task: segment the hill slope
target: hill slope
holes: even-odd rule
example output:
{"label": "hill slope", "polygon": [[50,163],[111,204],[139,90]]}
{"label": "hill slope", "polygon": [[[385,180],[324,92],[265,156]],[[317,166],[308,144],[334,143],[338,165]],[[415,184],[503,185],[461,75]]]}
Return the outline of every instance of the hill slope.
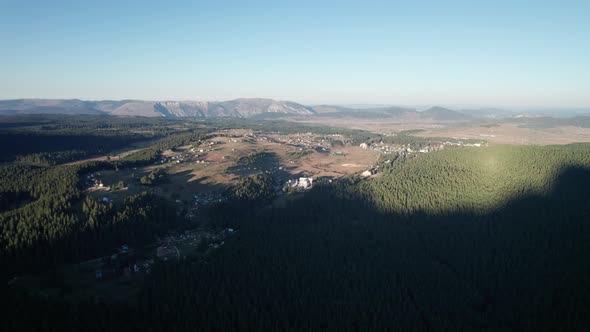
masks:
{"label": "hill slope", "polygon": [[442,107],[438,106],[435,106],[421,112],[420,113],[420,117],[427,118],[439,121],[464,121],[474,119],[471,116],[463,113]]}

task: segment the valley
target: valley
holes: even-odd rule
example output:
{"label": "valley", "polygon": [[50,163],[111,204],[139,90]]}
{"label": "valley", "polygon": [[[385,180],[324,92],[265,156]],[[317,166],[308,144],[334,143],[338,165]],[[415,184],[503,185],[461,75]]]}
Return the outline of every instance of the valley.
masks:
{"label": "valley", "polygon": [[244,331],[295,332],[590,332],[590,42],[590,1],[29,1],[0,1],[0,227],[0,332],[38,331],[57,332],[240,332]]}
{"label": "valley", "polygon": [[[584,140],[585,127],[528,127],[512,123],[457,123],[423,120],[406,125],[378,127],[374,119],[358,119],[344,127],[329,126],[325,116],[322,121],[229,119],[193,120],[97,117],[71,123],[68,116],[43,115],[5,118],[5,137],[28,137],[19,150],[8,150],[0,171],[4,209],[0,215],[2,256],[10,301],[31,301],[31,306],[66,308],[44,319],[67,320],[71,309],[133,316],[137,309],[147,313],[147,322],[158,329],[165,326],[181,329],[179,317],[216,330],[236,322],[216,315],[221,310],[244,316],[246,327],[265,328],[270,324],[285,324],[290,319],[279,309],[269,309],[273,317],[262,321],[246,309],[252,300],[257,308],[277,300],[273,294],[286,293],[277,308],[289,308],[304,317],[352,306],[354,311],[337,319],[346,326],[356,319],[372,324],[357,314],[383,308],[420,316],[424,325],[434,322],[466,329],[507,325],[517,329],[525,324],[549,324],[528,319],[550,309],[584,316],[583,308],[553,301],[583,290],[587,279],[559,275],[559,271],[583,269],[588,247],[579,245],[589,230],[582,221],[587,212],[588,144],[548,145]],[[534,307],[525,308],[521,305],[535,296],[539,287],[549,294]],[[518,278],[529,274],[541,275],[541,282],[529,285]],[[416,322],[397,315],[396,324],[411,328]],[[292,303],[288,286],[304,298]],[[407,294],[392,304],[387,294]],[[444,307],[432,294],[447,294]],[[459,324],[452,318],[457,310],[465,317]],[[542,280],[562,280],[560,289]],[[96,149],[106,137],[111,145]],[[170,305],[188,313],[166,311]],[[378,285],[379,293],[369,286],[369,280]],[[385,312],[373,316],[383,323]],[[347,291],[355,283],[357,295]],[[377,279],[371,270],[388,277]],[[39,140],[55,143],[40,147]],[[321,292],[320,307],[313,306]],[[95,131],[96,127],[109,127],[108,131]],[[506,315],[505,309],[515,313],[515,318]],[[72,144],[70,137],[84,137]],[[553,267],[547,268],[544,260],[552,261]],[[575,251],[567,243],[578,243]],[[224,301],[236,302],[229,308]]]}

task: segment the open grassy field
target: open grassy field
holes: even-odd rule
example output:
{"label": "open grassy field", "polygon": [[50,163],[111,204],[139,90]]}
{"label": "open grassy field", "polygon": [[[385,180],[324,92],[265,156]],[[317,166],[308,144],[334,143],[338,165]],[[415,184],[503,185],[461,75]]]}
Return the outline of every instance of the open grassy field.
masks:
{"label": "open grassy field", "polygon": [[515,124],[502,124],[490,127],[480,126],[433,128],[427,129],[416,134],[416,136],[427,137],[443,137],[467,139],[484,139],[491,143],[501,144],[522,145],[531,145],[568,144],[578,142],[590,142],[590,129],[570,126],[550,128],[536,129],[521,127]]}
{"label": "open grassy field", "polygon": [[318,124],[365,130],[377,133],[394,133],[407,130],[422,129],[424,130],[415,136],[430,137],[442,137],[468,139],[484,139],[491,143],[500,144],[525,145],[533,144],[538,145],[565,144],[580,142],[590,142],[590,128],[586,128],[570,126],[558,126],[551,128],[528,128],[515,123],[499,123],[492,127],[485,126],[486,121],[461,124],[453,123],[437,123],[425,121],[402,121],[391,119],[335,118],[313,118],[298,118],[293,120],[304,123]]}

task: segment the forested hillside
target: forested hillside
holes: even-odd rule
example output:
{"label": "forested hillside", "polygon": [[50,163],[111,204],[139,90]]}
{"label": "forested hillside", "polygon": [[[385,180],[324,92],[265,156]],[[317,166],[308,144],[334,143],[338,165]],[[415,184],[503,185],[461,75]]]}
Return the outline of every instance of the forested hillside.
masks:
{"label": "forested hillside", "polygon": [[[188,257],[173,264],[162,265],[145,281],[135,304],[103,305],[90,301],[71,306],[31,297],[10,298],[14,303],[4,323],[8,328],[54,326],[58,330],[102,330],[109,329],[142,330],[377,330],[426,331],[586,331],[590,323],[590,207],[590,145],[569,146],[464,148],[448,149],[399,162],[378,177],[368,180],[344,180],[320,186],[285,207],[258,207],[233,209],[231,201],[216,213],[217,222],[240,229],[238,235],[225,246],[205,258]],[[30,308],[32,319],[22,320],[23,308]]]}
{"label": "forested hillside", "polygon": [[162,119],[136,118],[123,118],[100,116],[78,116],[74,118],[61,115],[22,115],[20,116],[0,117],[0,162],[17,161],[24,164],[33,164],[39,166],[49,166],[68,162],[99,154],[107,154],[136,142],[163,137],[181,129],[188,130],[185,126],[178,127],[179,123]]}
{"label": "forested hillside", "polygon": [[[115,161],[91,161],[74,165],[42,166],[30,165],[22,162],[0,165],[0,270],[2,277],[10,277],[25,271],[40,271],[58,266],[63,263],[96,257],[123,243],[144,244],[176,223],[176,211],[166,200],[146,192],[127,197],[122,207],[99,203],[82,193],[82,181],[88,174],[102,170],[116,170],[150,164],[158,158],[163,150],[170,149],[207,136],[208,129],[194,129],[178,130],[176,134],[159,139],[148,147]],[[123,127],[149,128],[151,120],[108,120],[107,128],[114,123],[121,132],[115,131],[115,137],[125,137],[129,130],[122,131]],[[92,124],[81,121],[70,125],[85,135]],[[105,148],[98,137],[86,143],[85,148]],[[78,137],[69,130],[63,135],[66,142],[76,141]],[[8,131],[3,134],[14,140],[21,133]],[[160,122],[163,127],[155,130],[165,133],[167,122]],[[32,137],[39,137],[38,129],[32,129]],[[129,140],[123,139],[119,144],[129,144]],[[60,126],[70,124],[59,121]]]}
{"label": "forested hillside", "polygon": [[468,212],[481,214],[494,211],[514,201],[530,195],[547,195],[553,190],[560,175],[569,169],[590,167],[590,149],[588,144],[577,144],[565,146],[548,146],[544,147],[534,146],[500,146],[481,149],[450,149],[443,152],[425,155],[418,159],[412,159],[395,168],[390,169],[391,174],[369,182],[365,182],[366,201],[372,201],[380,211],[401,214],[423,213],[435,215]]}

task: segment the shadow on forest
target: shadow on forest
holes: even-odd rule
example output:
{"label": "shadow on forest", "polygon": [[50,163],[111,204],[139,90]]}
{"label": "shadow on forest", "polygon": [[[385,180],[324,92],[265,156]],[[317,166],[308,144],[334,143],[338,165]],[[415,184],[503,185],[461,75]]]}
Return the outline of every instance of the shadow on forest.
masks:
{"label": "shadow on forest", "polygon": [[[214,289],[232,294],[229,298],[240,303],[257,302],[259,311],[268,302],[281,309],[270,309],[273,324],[293,324],[299,328],[310,326],[329,326],[344,329],[378,323],[374,328],[388,328],[394,323],[401,330],[452,330],[578,330],[590,323],[590,169],[567,167],[560,172],[550,193],[544,196],[532,195],[513,200],[484,215],[468,211],[439,215],[424,213],[405,215],[382,213],[353,193],[336,192],[330,187],[318,187],[288,208],[279,208],[250,216],[240,215],[232,226],[242,229],[240,238],[222,254],[223,262],[206,268],[215,270],[196,274],[215,275],[224,281],[215,284]],[[318,319],[311,325],[304,319],[292,321],[293,316],[281,316],[281,312],[298,312],[297,316]],[[205,305],[218,309],[222,302],[214,299]],[[265,327],[253,318],[251,327]],[[243,271],[255,271],[246,277]]]}
{"label": "shadow on forest", "polygon": [[203,259],[189,257],[175,265],[165,265],[155,271],[141,292],[135,307],[85,305],[74,309],[37,310],[34,314],[43,316],[31,323],[53,321],[55,325],[74,329],[92,325],[100,317],[101,327],[131,330],[237,330],[339,330],[456,331],[585,331],[590,324],[590,180],[590,170],[567,166],[559,175],[551,192],[543,196],[531,195],[514,200],[485,215],[469,211],[440,215],[421,213],[406,215],[380,212],[352,190],[342,190],[337,186],[319,186],[285,208],[252,209],[248,212],[226,208],[218,211],[220,221],[238,229],[237,235],[224,246]]}

